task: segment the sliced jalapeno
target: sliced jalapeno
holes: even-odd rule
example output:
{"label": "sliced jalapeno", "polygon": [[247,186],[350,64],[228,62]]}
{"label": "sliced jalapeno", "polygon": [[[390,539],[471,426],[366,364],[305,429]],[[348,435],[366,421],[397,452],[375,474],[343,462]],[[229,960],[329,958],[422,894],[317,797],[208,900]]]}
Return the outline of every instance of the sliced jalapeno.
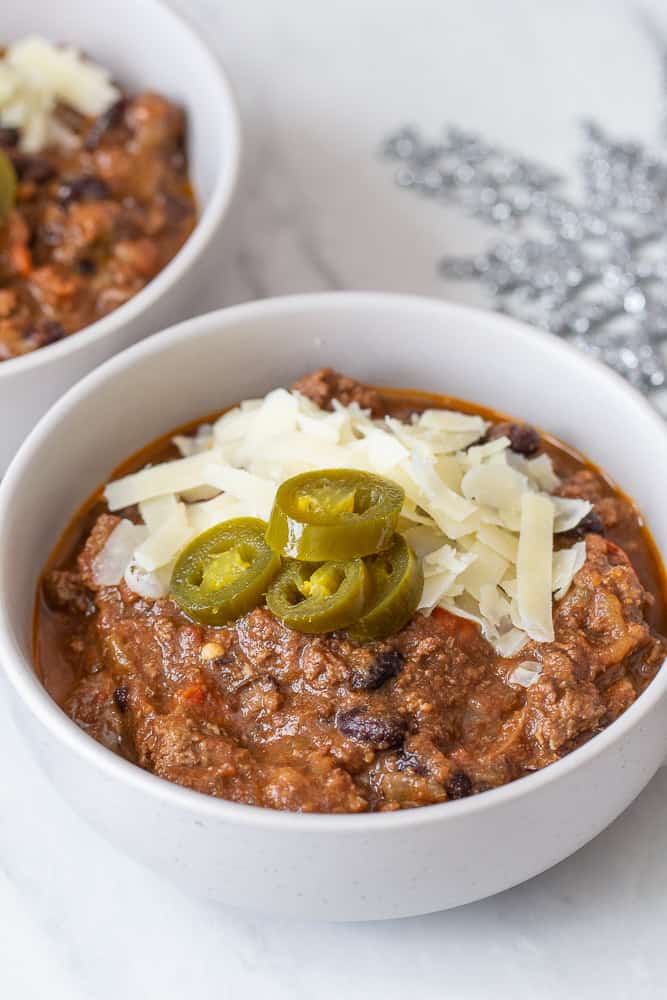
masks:
{"label": "sliced jalapeno", "polygon": [[390,548],[366,560],[370,581],[370,598],[363,614],[348,630],[351,637],[364,642],[385,637],[400,630],[411,618],[418,606],[423,590],[424,579],[421,564],[403,537],[397,534]]}
{"label": "sliced jalapeno", "polygon": [[398,484],[377,475],[350,469],[334,469],[303,473],[284,482],[277,491],[266,537],[270,547],[283,555],[308,562],[336,561],[341,562],[379,552],[391,543],[404,498],[404,491]]}
{"label": "sliced jalapeno", "polygon": [[4,221],[11,211],[15,202],[17,183],[16,174],[12,163],[7,154],[0,150],[0,222]]}
{"label": "sliced jalapeno", "polygon": [[200,623],[217,626],[235,619],[260,603],[271,581],[280,567],[280,558],[265,542],[266,522],[253,518],[238,518],[226,521],[200,534],[182,551],[173,570],[170,591],[172,597],[187,615]]}
{"label": "sliced jalapeno", "polygon": [[360,558],[344,562],[327,562],[320,565],[293,561],[287,562],[267,592],[267,604],[270,610],[289,627],[303,633],[329,632],[344,628],[358,619],[364,608],[368,595],[368,577],[365,565]]}

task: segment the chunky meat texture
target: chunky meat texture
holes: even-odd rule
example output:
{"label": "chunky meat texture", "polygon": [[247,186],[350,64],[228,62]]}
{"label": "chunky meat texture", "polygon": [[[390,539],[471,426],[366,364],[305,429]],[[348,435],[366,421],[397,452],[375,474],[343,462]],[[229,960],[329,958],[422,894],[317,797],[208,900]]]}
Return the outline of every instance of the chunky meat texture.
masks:
{"label": "chunky meat texture", "polygon": [[323,409],[331,408],[332,400],[337,400],[346,405],[357,402],[361,408],[370,410],[373,416],[377,417],[382,416],[386,413],[386,407],[379,392],[374,388],[361,383],[330,368],[322,368],[305,376],[295,383],[294,388],[310,399]]}
{"label": "chunky meat texture", "polygon": [[[554,643],[529,643],[514,660],[500,659],[472,623],[438,609],[429,618],[418,614],[400,633],[385,641],[359,645],[342,635],[304,636],[285,627],[263,606],[226,628],[208,628],[191,623],[171,600],[144,601],[125,586],[97,588],[91,566],[119,518],[103,512],[95,521],[77,558],[45,575],[38,641],[45,684],[73,719],[95,739],[156,775],[208,794],[265,807],[308,812],[353,812],[397,809],[453,800],[504,784],[555,761],[608,725],[634,701],[660,668],[666,648],[649,623],[651,610],[665,609],[644,590],[632,563],[661,591],[635,508],[600,476],[542,438],[531,427],[505,423],[496,426],[525,455],[549,448],[561,475],[560,494],[589,498],[595,509],[572,536],[586,538],[587,559],[567,594],[554,608]],[[376,391],[325,368],[296,384],[322,407],[336,397],[379,412],[404,412],[407,402],[385,401]],[[511,682],[513,670],[524,659],[542,664],[540,679],[527,690]],[[149,129],[145,141],[158,141]]]}
{"label": "chunky meat texture", "polygon": [[73,149],[47,149],[38,156],[18,152],[18,133],[10,129],[0,129],[0,145],[13,161],[18,178],[17,203],[6,224],[0,227],[0,362],[55,342],[101,318],[140,291],[173,257],[193,229],[196,215],[184,151],[185,118],[181,109],[157,94],[148,93],[122,99],[95,121],[63,110],[66,125],[77,139]]}
{"label": "chunky meat texture", "polygon": [[632,503],[626,498],[613,493],[602,477],[591,469],[584,468],[578,470],[564,481],[556,492],[560,495],[566,497],[581,497],[593,504],[594,512],[599,520],[602,530],[612,530],[631,526],[636,516]]}
{"label": "chunky meat texture", "polygon": [[95,589],[90,565],[117,519],[101,515],[73,571],[56,571],[47,577],[46,598],[55,616],[68,623],[69,660],[78,662],[79,677],[64,701],[65,710],[94,738],[161,777],[215,796],[280,809],[327,812],[389,810],[446,801],[500,785],[552,762],[611,722],[634,700],[659,667],[664,651],[643,618],[644,592],[625,554],[613,543],[595,534],[587,536],[587,560],[568,594],[555,608],[556,642],[526,646],[519,657],[543,663],[541,679],[526,691],[508,680],[518,660],[500,660],[472,624],[439,610],[429,618],[419,615],[390,641],[358,645],[341,636],[303,636],[284,627],[265,607],[253,611],[230,628],[207,628],[190,623],[170,600],[144,602],[124,586]]}

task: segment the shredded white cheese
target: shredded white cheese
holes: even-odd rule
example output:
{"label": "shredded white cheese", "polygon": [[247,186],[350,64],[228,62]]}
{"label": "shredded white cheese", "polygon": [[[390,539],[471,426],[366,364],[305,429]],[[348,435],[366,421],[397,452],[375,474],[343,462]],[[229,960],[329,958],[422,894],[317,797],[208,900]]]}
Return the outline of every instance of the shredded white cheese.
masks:
{"label": "shredded white cheese", "polygon": [[149,534],[145,541],[138,546],[134,553],[134,561],[140,569],[150,572],[158,569],[174,559],[191,538],[191,532],[185,506],[182,502],[177,502],[169,513],[156,526]]}
{"label": "shredded white cheese", "polygon": [[148,529],[143,525],[136,525],[128,519],[122,519],[115,527],[109,536],[105,544],[93,561],[92,570],[96,582],[102,586],[118,584],[122,579],[126,569],[131,562],[136,548],[143,544],[148,534]]}
{"label": "shredded white cheese", "polygon": [[526,491],[521,498],[521,520],[516,567],[517,579],[517,604],[520,623],[529,636],[538,641],[553,642],[552,599],[554,507],[551,497]]}
{"label": "shredded white cheese", "polygon": [[438,606],[476,622],[501,656],[514,657],[528,640],[549,641],[553,638],[552,603],[566,593],[585,558],[585,543],[554,552],[553,533],[571,529],[592,507],[585,501],[548,495],[559,484],[547,454],[528,460],[510,451],[507,437],[477,445],[489,425],[480,417],[449,411],[427,411],[409,422],[373,419],[357,405],[334,404],[333,412],[323,411],[298,393],[277,388],[262,399],[245,401],[222,416],[213,426],[201,426],[195,436],[174,438],[183,458],[146,468],[109,484],[104,492],[110,510],[121,510],[137,503],[145,526],[115,529],[100,557],[100,582],[118,582],[122,579],[141,596],[154,599],[167,593],[170,574],[177,554],[193,537],[228,518],[246,516],[268,518],[278,485],[292,475],[318,468],[351,467],[387,476],[404,486],[406,497],[399,526],[422,563],[425,582],[419,608],[426,614]]}
{"label": "shredded white cheese", "polygon": [[185,458],[150,466],[137,473],[109,483],[104,491],[109,509],[113,511],[169,494],[179,494],[196,487],[213,485],[207,480],[207,472],[214,470],[221,457],[220,453],[207,451]]}
{"label": "shredded white cheese", "polygon": [[74,47],[58,46],[38,36],[29,36],[10,44],[0,62],[0,121],[2,125],[18,128],[20,132],[20,148],[29,153],[34,153],[51,144],[68,145],[72,137],[53,115],[57,104],[62,103],[85,115],[98,116],[120,97],[108,71],[86,59]]}

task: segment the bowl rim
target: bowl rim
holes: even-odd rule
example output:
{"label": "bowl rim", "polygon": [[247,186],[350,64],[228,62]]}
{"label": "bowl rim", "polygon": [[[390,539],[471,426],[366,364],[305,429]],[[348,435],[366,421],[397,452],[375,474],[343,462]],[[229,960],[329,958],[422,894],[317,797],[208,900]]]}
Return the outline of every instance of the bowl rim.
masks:
{"label": "bowl rim", "polygon": [[193,45],[199,49],[198,57],[218,91],[217,99],[225,112],[220,116],[228,125],[228,130],[221,131],[218,136],[222,167],[218,172],[212,192],[190,235],[167,265],[136,294],[112,312],[59,341],[17,357],[0,362],[0,383],[14,374],[19,376],[59,360],[104,338],[111,336],[118,328],[130,323],[156,303],[168,288],[178,283],[185,272],[207,248],[229,208],[237,182],[240,166],[242,138],[240,115],[233,87],[220,62],[197,29],[181,14],[161,0],[134,0],[152,9],[154,16],[173,20],[177,23],[179,31],[189,36]]}
{"label": "bowl rim", "polygon": [[[26,657],[20,648],[19,629],[12,624],[4,603],[0,601],[0,665],[22,703],[55,740],[108,778],[130,786],[132,790],[196,818],[285,833],[349,835],[386,832],[449,821],[456,822],[468,815],[486,812],[536,793],[606,752],[646,717],[667,694],[667,661],[641,696],[611,725],[565,757],[522,778],[470,798],[389,813],[331,814],[295,813],[229,801],[185,788],[155,775],[111,752],[80,729],[51,698],[35,673],[31,657]],[[177,324],[118,353],[78,381],[42,417],[14,457],[0,488],[0,589],[2,585],[6,525],[13,499],[35,452],[48,438],[61,417],[75,409],[80,400],[93,394],[98,384],[113,380],[145,356],[158,355],[172,345],[217,328],[222,336],[238,322],[297,311],[411,307],[414,311],[437,309],[451,319],[482,323],[502,335],[520,341],[538,340],[546,353],[557,353],[588,368],[593,377],[606,383],[609,390],[623,395],[639,415],[649,420],[660,434],[667,436],[667,426],[656,410],[618,374],[556,337],[501,314],[427,297],[398,293],[357,291],[298,294],[256,301],[209,312]]]}

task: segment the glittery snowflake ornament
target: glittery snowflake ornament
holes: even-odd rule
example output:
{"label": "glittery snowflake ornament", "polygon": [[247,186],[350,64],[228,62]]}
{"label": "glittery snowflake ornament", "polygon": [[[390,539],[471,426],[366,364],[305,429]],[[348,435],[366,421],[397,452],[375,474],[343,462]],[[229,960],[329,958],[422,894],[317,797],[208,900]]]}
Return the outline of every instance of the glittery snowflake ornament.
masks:
{"label": "glittery snowflake ornament", "polygon": [[429,143],[413,128],[404,128],[385,141],[384,154],[399,164],[396,177],[400,187],[452,203],[504,233],[487,250],[473,257],[449,257],[440,262],[443,273],[452,279],[477,280],[490,292],[495,308],[549,330],[609,364],[657,401],[659,392],[667,383],[667,163],[639,144],[614,141],[598,125],[584,124],[584,147],[580,162],[581,197],[574,198],[564,195],[565,179],[539,164],[483,142],[479,136],[450,127],[440,142]]}

